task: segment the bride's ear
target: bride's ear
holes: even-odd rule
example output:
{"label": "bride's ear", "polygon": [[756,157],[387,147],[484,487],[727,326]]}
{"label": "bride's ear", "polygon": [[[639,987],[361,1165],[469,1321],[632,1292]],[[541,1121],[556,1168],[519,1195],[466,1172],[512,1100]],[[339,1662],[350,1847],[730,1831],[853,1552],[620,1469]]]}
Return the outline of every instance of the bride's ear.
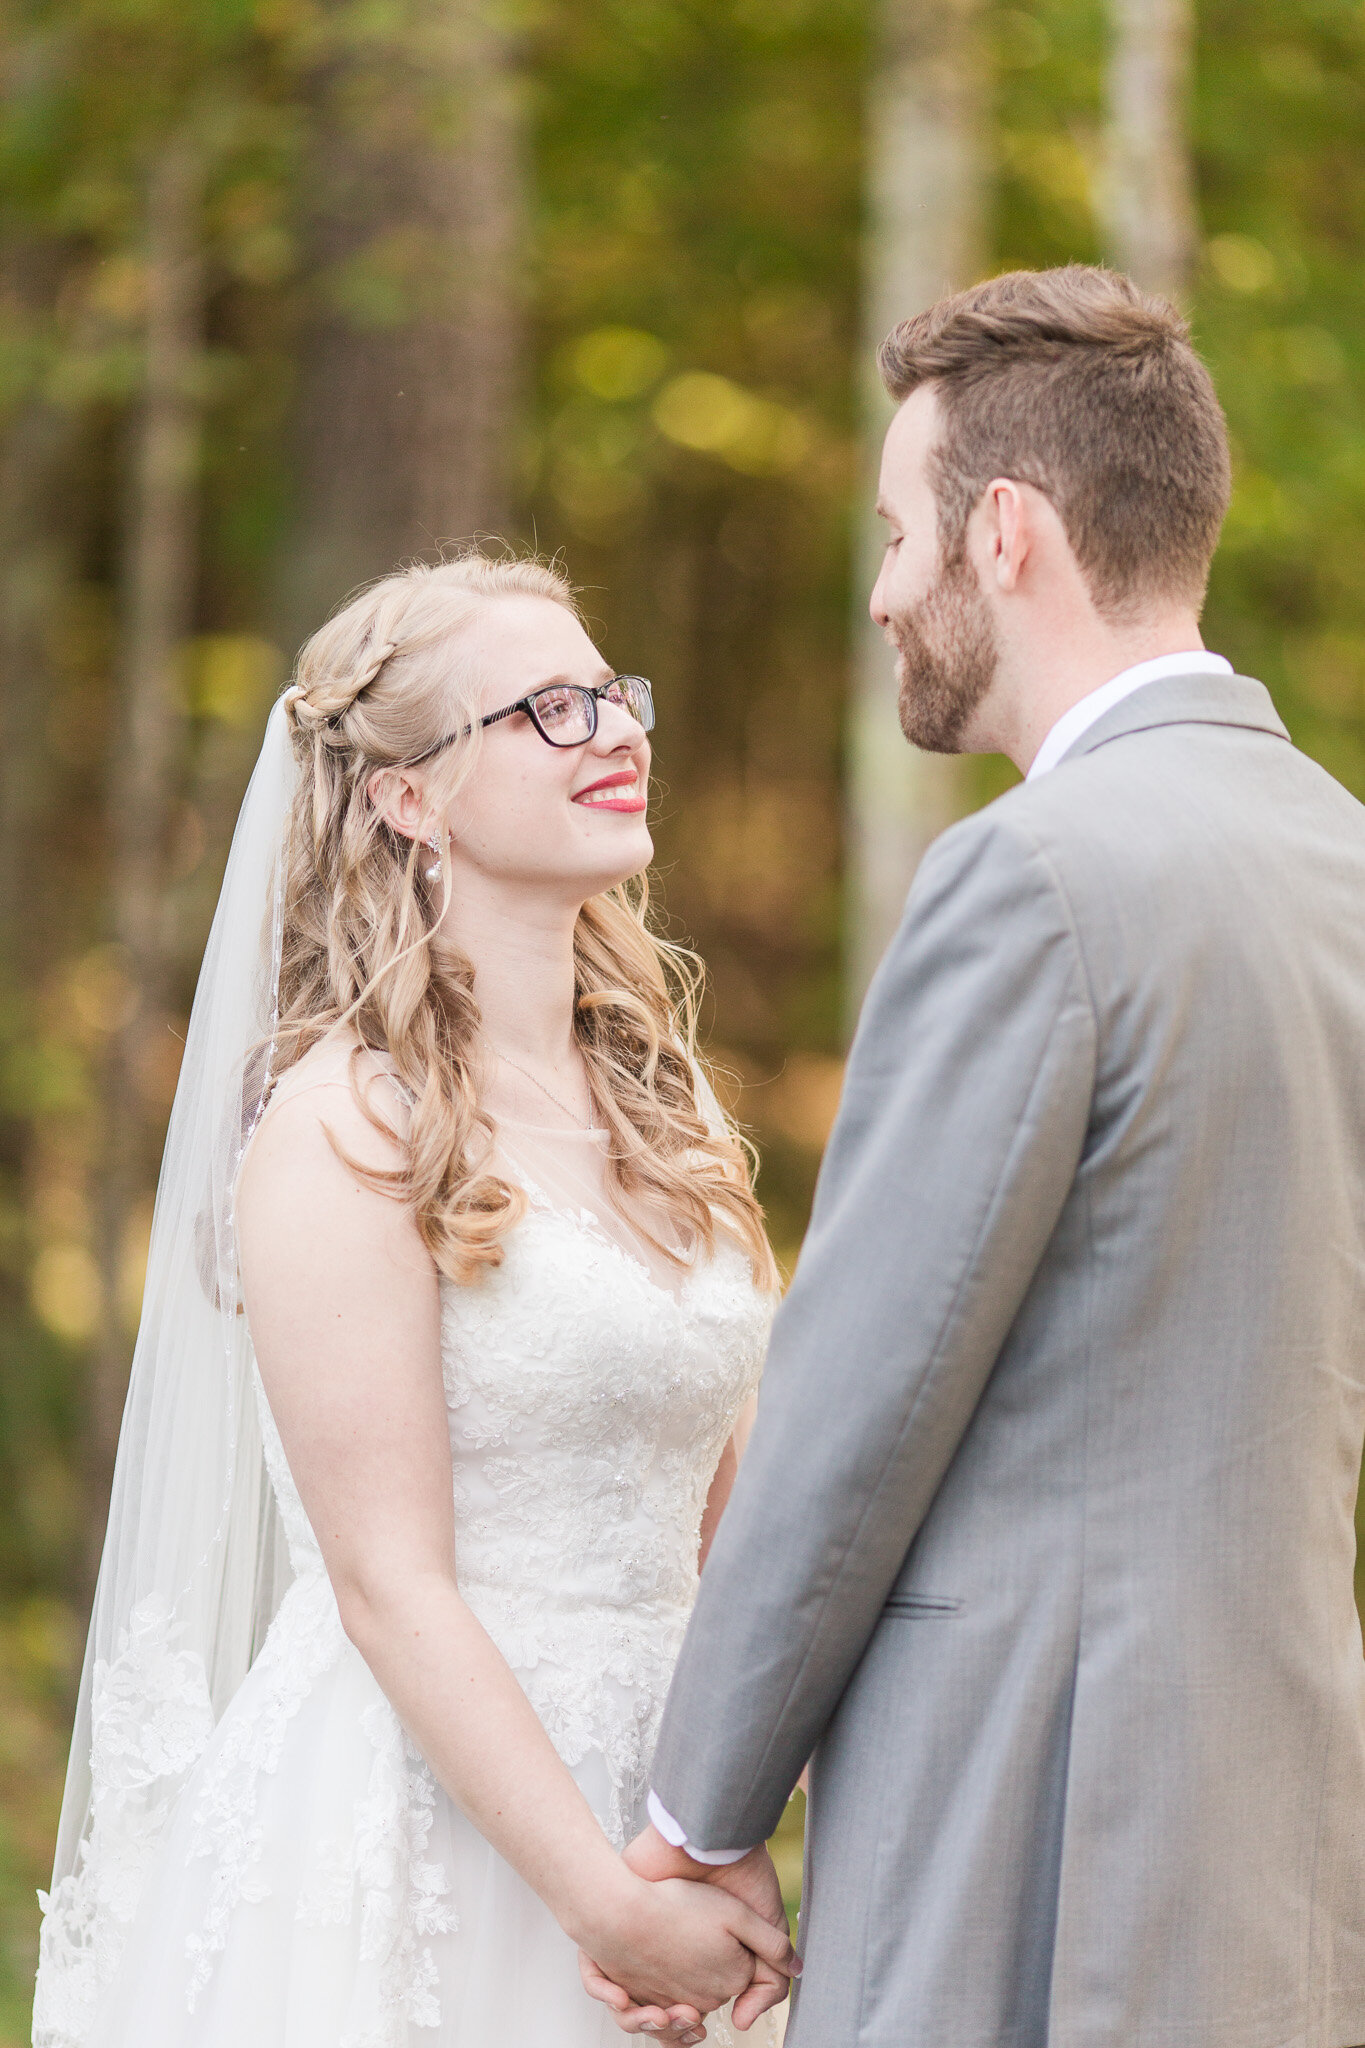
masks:
{"label": "bride's ear", "polygon": [[404,769],[383,767],[374,770],[366,785],[367,797],[379,816],[398,836],[408,839],[419,838],[425,815],[425,800],[421,791]]}

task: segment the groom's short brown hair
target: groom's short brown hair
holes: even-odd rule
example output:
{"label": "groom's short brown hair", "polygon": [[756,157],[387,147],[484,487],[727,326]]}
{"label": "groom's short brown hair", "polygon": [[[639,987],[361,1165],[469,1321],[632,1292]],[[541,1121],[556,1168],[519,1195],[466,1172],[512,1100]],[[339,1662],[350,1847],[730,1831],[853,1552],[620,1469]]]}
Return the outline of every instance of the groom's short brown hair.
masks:
{"label": "groom's short brown hair", "polygon": [[1207,370],[1190,343],[1188,326],[1169,301],[1142,292],[1128,277],[1102,268],[1072,264],[1065,268],[1007,273],[949,297],[895,328],[882,344],[877,361],[888,391],[899,401],[924,382],[935,386],[944,425],[930,464],[945,554],[960,547],[970,513],[994,476],[1031,483],[1053,502],[1098,608],[1111,615],[1138,612],[1153,598],[1180,596],[1201,603],[1231,486],[1226,423]]}

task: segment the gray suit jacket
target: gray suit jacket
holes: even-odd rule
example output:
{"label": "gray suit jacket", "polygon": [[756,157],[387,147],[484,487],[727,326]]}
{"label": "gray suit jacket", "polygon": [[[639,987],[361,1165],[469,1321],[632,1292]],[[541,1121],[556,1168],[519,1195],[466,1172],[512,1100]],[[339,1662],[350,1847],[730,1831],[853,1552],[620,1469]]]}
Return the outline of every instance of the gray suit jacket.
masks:
{"label": "gray suit jacket", "polygon": [[1104,715],[1055,770],[952,828],[928,852],[864,1010],[799,1269],[778,1319],[752,1441],[711,1555],[667,1710],[652,1777],[663,1803],[704,1846],[738,1847],[766,1836],[814,1750],[795,2048],[1342,2048],[1365,2041],[1365,1664],[1353,1596],[1353,1512],[1365,1430],[1365,810],[1290,744],[1263,687],[1243,678],[1184,677],[1149,684]]}

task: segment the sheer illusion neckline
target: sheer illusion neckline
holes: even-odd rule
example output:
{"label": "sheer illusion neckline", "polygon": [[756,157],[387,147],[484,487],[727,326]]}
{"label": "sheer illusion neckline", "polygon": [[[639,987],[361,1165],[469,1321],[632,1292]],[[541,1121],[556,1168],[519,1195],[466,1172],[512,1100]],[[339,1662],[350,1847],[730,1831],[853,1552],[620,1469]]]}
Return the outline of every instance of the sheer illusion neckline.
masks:
{"label": "sheer illusion neckline", "polygon": [[[616,1256],[641,1278],[649,1288],[678,1306],[703,1269],[704,1262],[694,1257],[684,1260],[680,1268],[677,1287],[667,1285],[656,1277],[647,1262],[618,1241],[606,1228],[591,1206],[586,1203],[575,1209],[554,1200],[536,1180],[514,1161],[505,1161],[506,1165],[537,1211],[555,1217],[587,1236],[594,1245]],[[583,1136],[598,1135],[582,1132]]]}
{"label": "sheer illusion neckline", "polygon": [[[676,1264],[653,1246],[640,1242],[640,1224],[611,1203],[605,1168],[610,1131],[555,1125],[494,1113],[493,1167],[523,1189],[534,1211],[554,1217],[615,1257],[653,1293],[683,1311],[692,1288],[709,1263],[698,1244]],[[353,1086],[349,1048],[344,1057],[315,1059],[300,1071],[302,1062],[282,1077],[267,1112],[289,1097],[317,1088]],[[370,1073],[384,1075],[407,1111],[412,1099],[385,1054],[375,1054]],[[555,1154],[564,1155],[557,1169]]]}
{"label": "sheer illusion neckline", "polygon": [[495,1112],[494,1122],[497,1129],[507,1129],[530,1133],[547,1138],[561,1138],[605,1141],[610,1134],[602,1127],[584,1127],[554,1126],[506,1116]]}

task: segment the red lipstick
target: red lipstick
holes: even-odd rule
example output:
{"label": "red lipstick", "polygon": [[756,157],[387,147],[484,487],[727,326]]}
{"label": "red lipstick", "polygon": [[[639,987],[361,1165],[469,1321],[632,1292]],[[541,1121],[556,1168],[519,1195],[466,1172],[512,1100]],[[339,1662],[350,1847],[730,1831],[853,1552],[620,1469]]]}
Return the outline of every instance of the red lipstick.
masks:
{"label": "red lipstick", "polygon": [[639,776],[634,767],[613,772],[573,793],[572,801],[580,802],[591,794],[612,789],[621,789],[623,793],[618,799],[599,795],[585,807],[600,810],[637,814],[647,809],[647,797]]}

